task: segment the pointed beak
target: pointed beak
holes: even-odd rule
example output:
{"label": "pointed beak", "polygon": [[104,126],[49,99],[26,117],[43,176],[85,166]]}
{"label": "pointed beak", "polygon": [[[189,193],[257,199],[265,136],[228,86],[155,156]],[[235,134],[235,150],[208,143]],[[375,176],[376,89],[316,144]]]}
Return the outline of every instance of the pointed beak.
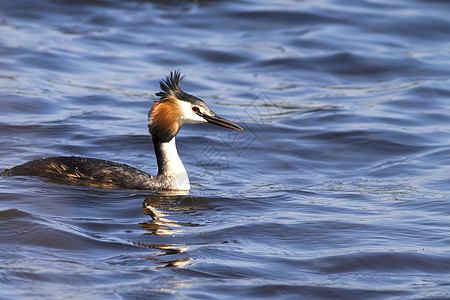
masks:
{"label": "pointed beak", "polygon": [[218,116],[217,115],[211,116],[204,114],[202,114],[202,117],[210,123],[213,124],[227,128],[239,131],[244,131],[244,129],[238,125],[228,120]]}

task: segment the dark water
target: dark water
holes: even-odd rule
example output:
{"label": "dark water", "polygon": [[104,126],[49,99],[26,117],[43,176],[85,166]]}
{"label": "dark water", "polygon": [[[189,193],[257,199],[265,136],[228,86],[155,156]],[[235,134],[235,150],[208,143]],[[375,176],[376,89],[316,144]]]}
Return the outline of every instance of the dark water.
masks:
{"label": "dark water", "polygon": [[192,190],[187,196],[165,196],[143,191],[109,190],[58,185],[35,178],[0,178],[0,299],[234,299],[257,298],[292,299],[450,299],[450,1],[275,1],[0,1],[0,169],[8,168],[34,158],[61,155],[80,155],[125,163],[154,174],[156,166],[150,137],[147,132],[146,115],[158,90],[158,81],[172,70],[179,69],[187,76],[181,87],[206,101],[218,113],[244,126],[246,132],[231,132],[207,125],[186,125],[177,137],[178,148],[191,180]]}

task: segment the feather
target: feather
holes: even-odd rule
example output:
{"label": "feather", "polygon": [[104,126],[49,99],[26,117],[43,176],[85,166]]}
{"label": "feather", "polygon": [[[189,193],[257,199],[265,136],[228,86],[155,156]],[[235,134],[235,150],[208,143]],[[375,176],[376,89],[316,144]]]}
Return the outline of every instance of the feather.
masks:
{"label": "feather", "polygon": [[163,142],[167,142],[176,136],[181,127],[180,120],[181,111],[180,107],[177,102],[179,101],[176,97],[172,96],[166,96],[164,101],[155,102],[149,114],[149,131],[152,136],[157,139]]}
{"label": "feather", "polygon": [[171,95],[174,96],[178,96],[184,94],[182,90],[179,85],[180,81],[185,77],[180,75],[181,74],[179,70],[174,70],[176,71],[171,72],[165,79],[160,81],[160,87],[162,91],[155,94],[160,97],[163,102],[167,97]]}

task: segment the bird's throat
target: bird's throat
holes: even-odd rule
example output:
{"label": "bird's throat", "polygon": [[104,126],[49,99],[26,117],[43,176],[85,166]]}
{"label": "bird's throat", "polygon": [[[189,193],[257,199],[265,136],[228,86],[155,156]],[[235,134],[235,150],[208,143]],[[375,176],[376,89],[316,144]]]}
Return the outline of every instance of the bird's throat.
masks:
{"label": "bird's throat", "polygon": [[188,176],[184,166],[178,154],[175,141],[175,137],[167,142],[163,142],[154,137],[153,138],[153,143],[154,145],[158,168],[158,173],[156,179],[166,188],[174,190],[190,190],[190,185]]}

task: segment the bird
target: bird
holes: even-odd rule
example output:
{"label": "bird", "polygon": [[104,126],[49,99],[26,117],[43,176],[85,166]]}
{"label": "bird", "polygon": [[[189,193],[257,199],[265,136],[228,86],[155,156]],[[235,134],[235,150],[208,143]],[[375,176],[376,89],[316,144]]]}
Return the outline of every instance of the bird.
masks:
{"label": "bird", "polygon": [[218,116],[210,109],[204,101],[183,91],[180,86],[180,82],[184,78],[178,70],[172,72],[159,82],[161,91],[156,94],[159,98],[153,105],[148,114],[148,130],[152,137],[158,170],[157,175],[153,176],[128,165],[99,159],[74,156],[61,156],[36,159],[3,171],[1,175],[6,176],[38,176],[56,183],[79,186],[110,189],[128,189],[166,191],[190,191],[189,177],[177,151],[175,138],[183,124],[209,123],[237,131],[245,131],[242,127],[229,120]]}

